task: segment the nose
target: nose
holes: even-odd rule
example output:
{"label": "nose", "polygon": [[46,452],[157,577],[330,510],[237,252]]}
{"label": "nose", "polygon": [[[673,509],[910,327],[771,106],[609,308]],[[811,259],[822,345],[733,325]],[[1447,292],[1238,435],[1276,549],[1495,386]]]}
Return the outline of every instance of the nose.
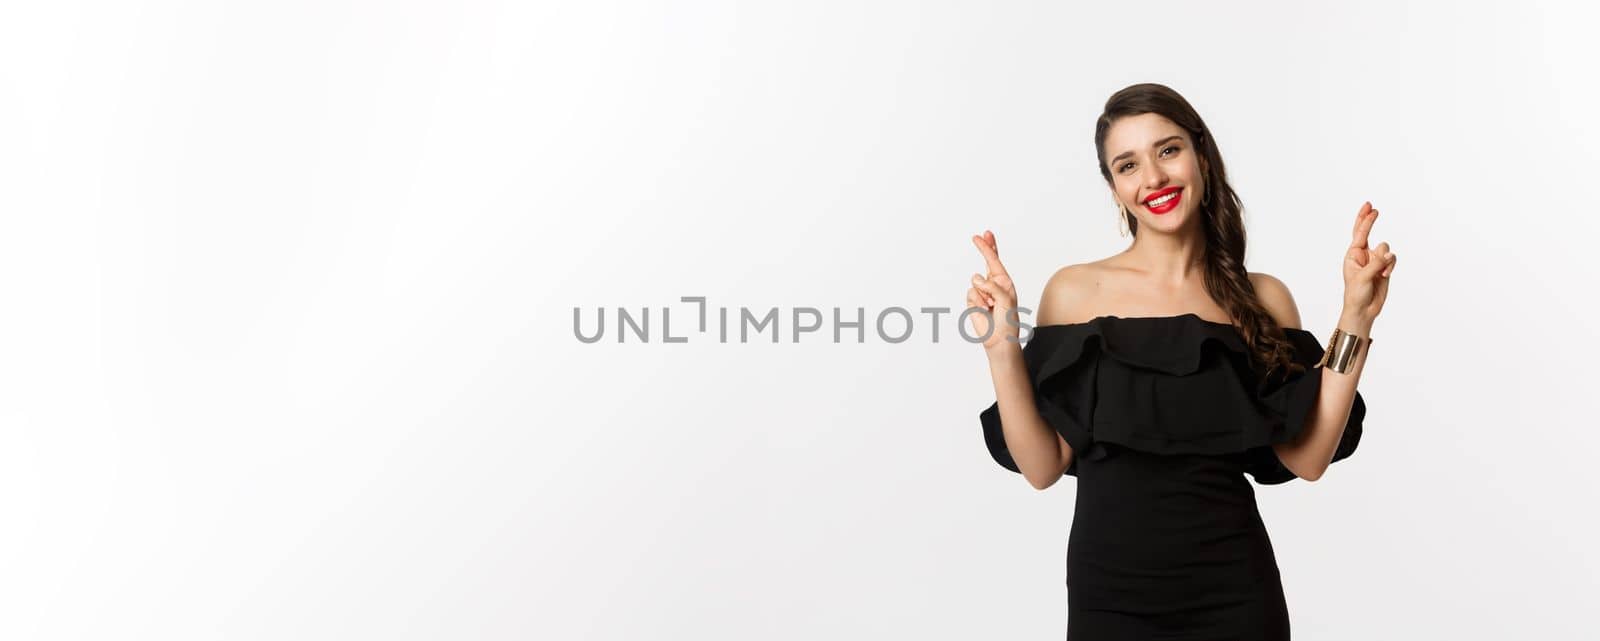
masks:
{"label": "nose", "polygon": [[1168,180],[1168,176],[1162,168],[1159,163],[1150,163],[1145,173],[1146,183],[1146,187],[1152,189],[1158,189],[1165,185]]}

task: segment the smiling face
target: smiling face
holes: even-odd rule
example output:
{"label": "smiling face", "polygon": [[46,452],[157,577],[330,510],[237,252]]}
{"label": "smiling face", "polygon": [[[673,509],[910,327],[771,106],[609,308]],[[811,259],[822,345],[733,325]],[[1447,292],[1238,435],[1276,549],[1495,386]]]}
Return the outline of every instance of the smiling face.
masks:
{"label": "smiling face", "polygon": [[1113,122],[1105,138],[1106,162],[1112,176],[1112,186],[1116,199],[1134,213],[1141,230],[1176,231],[1197,215],[1205,187],[1198,154],[1188,133],[1180,126],[1163,116],[1152,113],[1121,117]]}

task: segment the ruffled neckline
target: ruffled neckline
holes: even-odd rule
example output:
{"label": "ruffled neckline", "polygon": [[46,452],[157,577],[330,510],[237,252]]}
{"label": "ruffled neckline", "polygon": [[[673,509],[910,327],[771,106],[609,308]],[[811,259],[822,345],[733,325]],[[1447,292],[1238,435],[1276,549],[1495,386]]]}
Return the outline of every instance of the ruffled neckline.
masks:
{"label": "ruffled neckline", "polygon": [[[1155,453],[1219,454],[1246,452],[1254,459],[1250,472],[1262,483],[1278,483],[1293,477],[1266,446],[1291,440],[1304,430],[1320,388],[1323,346],[1307,329],[1281,328],[1292,347],[1292,360],[1306,369],[1263,378],[1240,329],[1233,324],[1209,320],[1191,312],[1164,316],[1101,315],[1083,322],[1036,326],[1021,350],[1042,416],[1079,454],[1076,460],[1096,460],[1108,454],[1100,443],[1113,443]],[[1016,472],[999,429],[998,403],[983,412],[985,436],[997,461]],[[1365,405],[1358,391],[1349,423],[1333,461],[1349,456],[1359,439]]]}
{"label": "ruffled neckline", "polygon": [[1077,326],[1089,325],[1112,320],[1131,321],[1170,321],[1191,318],[1202,323],[1237,330],[1237,326],[1233,324],[1206,319],[1193,312],[1189,312],[1175,315],[1139,317],[1135,316],[1103,315],[1081,322],[1035,326],[1035,330],[1049,328],[1069,328]]}
{"label": "ruffled neckline", "polygon": [[[1046,377],[1080,358],[1084,340],[1091,336],[1101,337],[1100,348],[1105,354],[1130,365],[1181,376],[1192,374],[1202,369],[1205,346],[1214,343],[1235,354],[1248,369],[1254,369],[1251,352],[1239,328],[1234,324],[1206,319],[1193,312],[1164,316],[1131,316],[1103,315],[1081,322],[1035,326],[1030,340],[1023,344],[1023,351],[1032,371],[1043,373]],[[1293,360],[1310,368],[1319,361],[1323,351],[1321,345],[1309,331],[1301,328],[1282,328],[1286,338],[1294,348]],[[1037,341],[1038,347],[1028,350]]]}

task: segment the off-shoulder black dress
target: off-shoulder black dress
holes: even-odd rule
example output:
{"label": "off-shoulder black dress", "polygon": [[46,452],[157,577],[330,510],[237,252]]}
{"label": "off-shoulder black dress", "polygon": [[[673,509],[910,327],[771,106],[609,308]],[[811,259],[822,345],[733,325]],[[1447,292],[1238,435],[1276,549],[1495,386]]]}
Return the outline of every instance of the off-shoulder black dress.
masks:
{"label": "off-shoulder black dress", "polygon": [[[1259,382],[1243,337],[1233,325],[1206,320],[1193,313],[1166,317],[1099,317],[1083,323],[1037,327],[1022,351],[1041,415],[1073,449],[1076,457],[1064,473],[1077,477],[1075,511],[1068,540],[1066,567],[1068,641],[1186,639],[1289,640],[1289,617],[1275,557],[1246,474],[1265,486],[1295,479],[1269,446],[1291,440],[1305,429],[1320,389],[1322,345],[1305,329],[1284,329],[1305,371]],[[979,414],[986,444],[995,461],[1015,473],[1019,471],[1005,444],[997,402]],[[1348,458],[1357,447],[1366,407],[1358,392],[1332,461]]]}

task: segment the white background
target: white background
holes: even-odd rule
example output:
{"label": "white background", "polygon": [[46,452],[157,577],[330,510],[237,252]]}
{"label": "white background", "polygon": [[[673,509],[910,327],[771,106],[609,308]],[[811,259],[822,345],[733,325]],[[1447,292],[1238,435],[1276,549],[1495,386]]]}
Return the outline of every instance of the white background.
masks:
{"label": "white background", "polygon": [[[0,17],[0,637],[10,639],[1056,639],[1065,627],[1064,563],[1075,478],[1039,493],[988,458],[977,417],[994,395],[982,349],[958,340],[946,315],[936,344],[924,316],[908,342],[831,343],[831,324],[797,342],[724,343],[691,330],[689,295],[735,309],[961,307],[969,276],[983,266],[968,236],[992,228],[1027,306],[1056,267],[1103,258],[1125,246],[1092,150],[1093,119],[1115,89],[1155,81],[1183,92],[1212,127],[1248,212],[1249,267],[1289,283],[1309,330],[1323,338],[1340,311],[1339,261],[1363,199],[1385,212],[1373,235],[1402,256],[1361,388],[1370,408],[1362,448],[1318,482],[1256,488],[1279,557],[1297,639],[1571,638],[1594,634],[1600,552],[1596,552],[1595,280],[1597,148],[1594,15],[1526,1],[1487,11],[1458,3],[1297,8],[1278,3],[639,3],[319,2],[7,2]],[[582,344],[573,335],[572,308],[652,308],[652,342]],[[660,307],[688,343],[660,343]]]}

